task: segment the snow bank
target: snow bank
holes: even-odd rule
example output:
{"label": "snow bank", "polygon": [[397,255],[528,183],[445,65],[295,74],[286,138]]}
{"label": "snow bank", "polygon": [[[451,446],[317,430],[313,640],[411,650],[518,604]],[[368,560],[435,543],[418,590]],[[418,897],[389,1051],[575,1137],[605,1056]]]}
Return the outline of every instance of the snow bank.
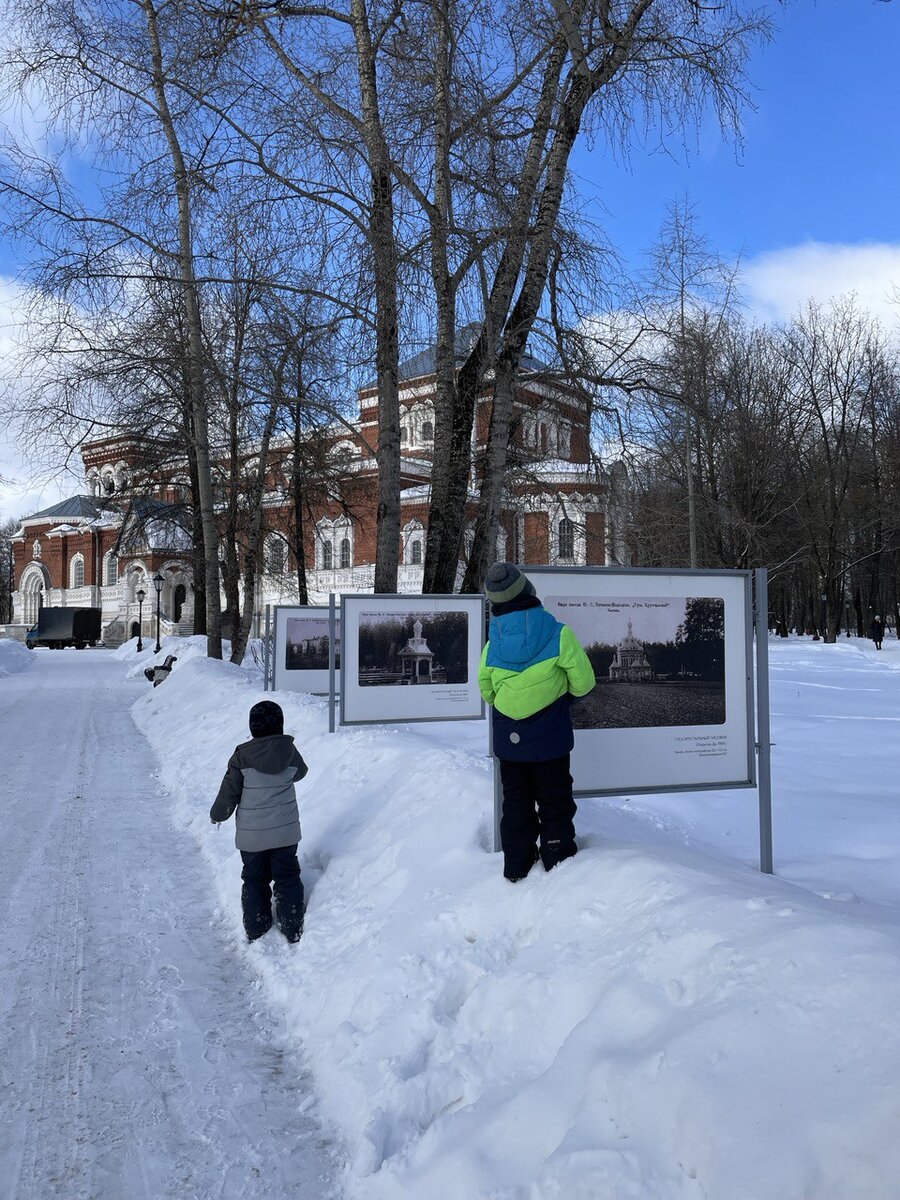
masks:
{"label": "snow bank", "polygon": [[304,833],[301,854],[309,897],[306,932],[299,947],[289,947],[275,931],[251,947],[242,942],[239,867],[230,827],[213,829],[207,812],[234,743],[245,740],[247,711],[263,695],[254,672],[196,657],[135,704],[135,718],[157,751],[179,829],[192,835],[212,870],[223,922],[311,1061],[325,1118],[342,1130],[348,1151],[347,1193],[362,1200],[626,1200],[893,1199],[897,1195],[900,1049],[900,929],[862,905],[844,906],[745,868],[679,848],[638,846],[601,837],[592,806],[582,806],[580,854],[547,876],[539,869],[515,887],[502,880],[499,860],[489,852],[491,788],[481,724],[347,730],[329,736],[322,700],[276,694],[311,772],[298,789]]}
{"label": "snow bank", "polygon": [[0,639],[0,678],[12,675],[28,669],[34,664],[34,652],[29,650],[19,642],[11,639]]}
{"label": "snow bank", "polygon": [[134,638],[124,643],[112,652],[112,657],[130,665],[125,677],[130,679],[142,676],[145,669],[151,666],[161,665],[170,654],[176,656],[178,660],[177,670],[193,659],[206,656],[207,644],[206,636],[199,636],[186,637],[173,636],[162,638],[160,642],[161,649],[158,653],[154,653],[155,640],[144,638],[142,652],[137,651],[138,639]]}
{"label": "snow bank", "polygon": [[[145,669],[150,666],[161,665],[169,655],[176,656],[178,663],[173,670],[181,670],[186,663],[197,658],[205,658],[207,653],[207,639],[205,635],[195,635],[190,637],[170,636],[160,640],[160,652],[154,653],[155,640],[144,639],[142,652],[137,651],[138,639],[134,638],[123,644],[112,653],[113,658],[129,664],[130,668],[126,676],[130,679],[142,676]],[[249,672],[257,678],[262,686],[263,652],[261,639],[251,639],[248,643],[244,664]],[[227,660],[231,653],[231,644],[226,639],[223,643],[223,656]]]}

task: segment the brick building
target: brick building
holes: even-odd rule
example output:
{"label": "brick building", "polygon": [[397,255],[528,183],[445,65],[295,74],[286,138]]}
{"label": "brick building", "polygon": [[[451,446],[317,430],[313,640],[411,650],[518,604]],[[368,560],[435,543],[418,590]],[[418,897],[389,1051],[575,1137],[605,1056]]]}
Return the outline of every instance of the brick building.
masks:
{"label": "brick building", "polygon": [[[186,464],[167,454],[165,471],[150,475],[145,466],[148,448],[125,436],[86,443],[82,448],[87,492],[27,517],[14,538],[14,621],[31,625],[41,605],[101,607],[106,642],[118,642],[137,633],[139,588],[147,593],[142,612],[145,636],[150,633],[156,598],[151,579],[162,576],[161,608],[163,633],[189,633],[193,622],[192,557],[184,504],[190,491]],[[620,465],[600,472],[590,464],[588,404],[574,390],[546,381],[550,369],[533,358],[526,358],[517,392],[511,452],[516,464],[501,519],[495,557],[527,564],[599,565],[623,561],[623,522],[616,499],[624,479]],[[367,591],[373,588],[376,528],[378,391],[370,386],[357,393],[358,418],[328,431],[326,448],[331,467],[330,482],[308,495],[302,538],[310,603],[326,603],[330,593]],[[421,591],[434,432],[435,354],[431,347],[401,366],[401,562],[398,590],[412,594]],[[257,606],[290,602],[296,595],[296,530],[288,487],[290,447],[276,440],[271,450],[264,491],[265,533]],[[475,452],[486,443],[492,394],[488,384],[478,402],[472,445]],[[476,480],[469,501],[469,538],[477,507]],[[251,455],[243,465],[245,478],[255,469]],[[458,348],[461,360],[467,349],[464,331]]]}

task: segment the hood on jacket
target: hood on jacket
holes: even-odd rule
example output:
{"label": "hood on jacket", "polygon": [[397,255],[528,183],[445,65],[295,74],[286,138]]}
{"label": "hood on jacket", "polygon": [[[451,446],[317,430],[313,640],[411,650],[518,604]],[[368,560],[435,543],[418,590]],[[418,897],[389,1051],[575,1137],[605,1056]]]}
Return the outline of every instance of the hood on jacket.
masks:
{"label": "hood on jacket", "polygon": [[287,769],[291,763],[294,752],[294,739],[292,735],[277,734],[268,736],[256,737],[238,747],[242,766],[252,768],[265,774],[278,774]]}
{"label": "hood on jacket", "polygon": [[543,657],[559,637],[560,624],[554,616],[542,607],[535,607],[492,618],[489,631],[490,651],[490,660],[498,665],[502,662],[511,668],[521,670],[528,664]]}

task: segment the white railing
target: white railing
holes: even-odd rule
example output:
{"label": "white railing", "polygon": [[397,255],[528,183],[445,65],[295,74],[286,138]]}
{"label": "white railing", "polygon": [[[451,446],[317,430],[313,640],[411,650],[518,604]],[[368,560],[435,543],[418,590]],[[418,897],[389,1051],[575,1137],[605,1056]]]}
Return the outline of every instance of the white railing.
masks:
{"label": "white railing", "polygon": [[100,589],[92,586],[84,586],[80,588],[72,588],[64,589],[65,607],[99,607]]}

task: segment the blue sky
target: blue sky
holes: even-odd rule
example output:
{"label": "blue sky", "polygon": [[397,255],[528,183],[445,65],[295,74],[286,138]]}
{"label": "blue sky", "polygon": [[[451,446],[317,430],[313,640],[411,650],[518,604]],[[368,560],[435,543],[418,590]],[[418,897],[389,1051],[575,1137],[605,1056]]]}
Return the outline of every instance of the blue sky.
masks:
{"label": "blue sky", "polygon": [[628,166],[612,163],[603,152],[579,148],[576,167],[586,187],[597,193],[607,212],[597,211],[626,260],[633,262],[655,235],[669,200],[685,193],[696,203],[700,222],[714,247],[727,258],[742,252],[750,257],[806,243],[900,243],[900,2],[880,3],[876,0],[802,0],[773,11],[778,28],[773,42],[756,50],[749,71],[757,110],[745,112],[743,150],[725,143],[712,122],[674,159],[659,151],[634,152]]}
{"label": "blue sky", "polygon": [[[858,0],[799,0],[773,9],[778,28],[773,42],[756,50],[748,69],[757,110],[745,112],[743,149],[725,142],[711,121],[685,146],[672,145],[668,155],[651,146],[635,148],[625,165],[600,149],[578,146],[573,163],[593,218],[604,227],[629,268],[639,268],[643,251],[653,243],[670,200],[686,196],[695,206],[699,225],[716,251],[726,259],[743,254],[749,309],[761,318],[786,319],[811,295],[823,300],[836,293],[852,290],[890,326],[900,328],[900,308],[891,301],[894,286],[900,286],[900,1]],[[76,478],[36,479],[0,429],[0,476],[14,477],[12,485],[0,485],[0,519],[45,505],[80,488]],[[18,320],[18,291],[9,278],[15,273],[15,256],[0,241],[0,359]]]}

